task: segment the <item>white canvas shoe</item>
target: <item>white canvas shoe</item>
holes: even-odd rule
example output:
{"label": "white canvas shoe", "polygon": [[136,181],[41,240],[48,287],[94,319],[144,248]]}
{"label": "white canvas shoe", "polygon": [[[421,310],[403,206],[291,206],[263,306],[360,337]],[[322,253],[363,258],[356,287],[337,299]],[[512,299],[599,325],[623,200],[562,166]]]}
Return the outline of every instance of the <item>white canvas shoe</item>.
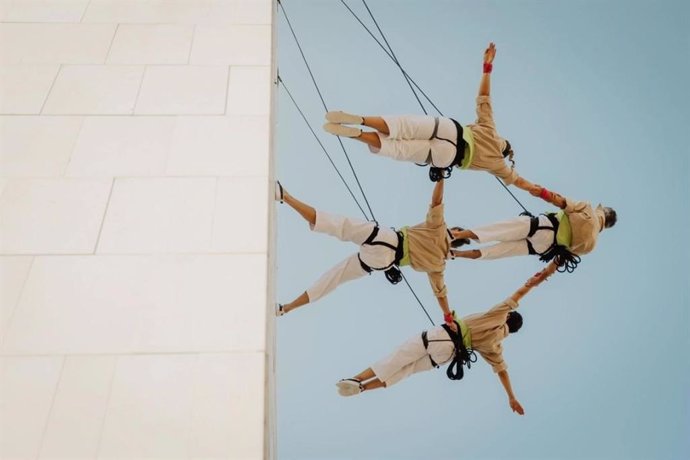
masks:
{"label": "white canvas shoe", "polygon": [[327,132],[333,134],[337,136],[353,138],[359,137],[362,133],[361,129],[342,125],[335,123],[327,123],[323,125],[323,129]]}
{"label": "white canvas shoe", "polygon": [[356,395],[362,393],[362,387],[361,383],[357,380],[353,379],[341,379],[336,385],[338,389],[338,393],[342,396],[347,397]]}
{"label": "white canvas shoe", "polygon": [[357,115],[351,114],[341,111],[329,111],[326,115],[326,120],[333,123],[342,124],[347,124],[362,125],[364,121],[363,117]]}
{"label": "white canvas shoe", "polygon": [[283,308],[283,305],[278,303],[276,303],[275,307],[275,311],[276,317],[280,317],[286,314],[286,313]]}
{"label": "white canvas shoe", "polygon": [[275,197],[274,195],[275,201],[280,201],[278,202],[283,203],[283,188],[279,181],[275,181]]}

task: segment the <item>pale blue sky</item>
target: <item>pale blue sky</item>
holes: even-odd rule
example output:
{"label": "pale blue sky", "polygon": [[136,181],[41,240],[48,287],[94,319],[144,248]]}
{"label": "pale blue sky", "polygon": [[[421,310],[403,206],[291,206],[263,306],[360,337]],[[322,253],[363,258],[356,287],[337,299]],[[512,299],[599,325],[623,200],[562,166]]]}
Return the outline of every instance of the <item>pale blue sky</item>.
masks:
{"label": "pale blue sky", "polygon": [[[490,40],[498,45],[491,88],[498,131],[512,142],[520,175],[571,197],[616,207],[619,225],[601,235],[596,251],[585,257],[575,273],[558,275],[521,301],[524,328],[503,343],[515,392],[526,411],[524,418],[512,413],[499,381],[482,359],[460,382],[450,382],[442,369],[416,375],[391,388],[344,399],[336,394],[335,382],[358,372],[392,351],[400,342],[430,326],[405,285],[391,286],[380,273],[345,285],[327,297],[278,320],[278,446],[280,459],[678,459],[690,457],[690,374],[688,208],[689,36],[690,6],[684,1],[368,1],[402,64],[446,114],[465,124],[474,120],[474,100],[481,73],[482,52]],[[283,0],[329,107],[367,114],[419,113],[419,107],[396,68],[338,1]],[[294,195],[326,211],[362,217],[281,87],[276,148],[277,176]],[[361,143],[343,140],[379,221],[388,226],[412,225],[423,219],[433,186],[425,169],[370,155]],[[278,211],[278,299],[290,300],[357,247],[311,232],[297,214],[284,205]],[[446,274],[451,304],[462,315],[482,311],[506,297],[542,266],[535,257],[491,261],[450,261]],[[469,227],[511,217],[521,210],[489,174],[457,171],[446,185],[447,222]],[[280,73],[315,127],[323,124],[323,111],[281,14],[277,16]],[[405,272],[437,323],[442,318],[424,274]],[[335,138],[318,132],[343,171],[348,169]],[[550,209],[542,202],[516,189],[519,198],[535,213]],[[347,1],[366,20],[366,12],[359,0]]]}

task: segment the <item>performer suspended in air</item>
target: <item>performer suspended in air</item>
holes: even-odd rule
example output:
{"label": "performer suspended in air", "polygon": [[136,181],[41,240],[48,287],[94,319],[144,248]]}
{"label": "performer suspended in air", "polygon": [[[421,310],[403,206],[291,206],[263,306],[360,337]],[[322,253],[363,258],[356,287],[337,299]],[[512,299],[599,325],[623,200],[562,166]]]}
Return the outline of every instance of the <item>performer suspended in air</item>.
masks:
{"label": "performer suspended in air", "polygon": [[[476,102],[477,120],[474,124],[463,126],[451,118],[426,116],[366,116],[354,115],[339,111],[327,113],[326,118],[329,122],[324,125],[324,129],[331,134],[356,139],[367,144],[373,153],[390,157],[396,160],[430,165],[430,178],[434,181],[442,177],[448,178],[453,167],[487,171],[499,178],[507,185],[514,185],[527,191],[532,191],[534,184],[519,176],[514,169],[513,152],[511,144],[499,135],[494,122],[490,94],[490,76],[496,51],[495,45],[491,42],[484,54],[483,73]],[[359,128],[346,125],[360,125],[374,128],[376,131],[363,131]],[[506,156],[510,161],[513,166],[506,165]]]}
{"label": "performer suspended in air", "polygon": [[314,302],[332,291],[341,284],[364,276],[374,271],[384,271],[387,279],[394,284],[402,279],[398,267],[409,265],[415,270],[427,273],[433,291],[444,314],[444,320],[450,327],[455,328],[447,298],[447,290],[444,278],[446,260],[450,255],[451,247],[470,242],[457,240],[454,235],[462,231],[458,226],[450,229],[446,226],[443,201],[444,181],[440,180],[434,187],[430,207],[424,222],[397,230],[381,226],[374,222],[331,214],[321,210],[317,210],[293,197],[280,184],[276,183],[276,200],[286,203],[295,210],[306,220],[313,231],[330,235],[344,241],[348,241],[359,245],[359,251],[341,262],[326,273],[312,286],[290,303],[278,306],[277,314],[280,316],[308,303]]}
{"label": "performer suspended in air", "polygon": [[590,203],[566,198],[536,184],[533,194],[560,208],[558,212],[545,213],[535,217],[529,216],[520,216],[510,220],[458,232],[458,238],[475,240],[481,243],[496,241],[500,243],[478,249],[452,251],[456,257],[475,259],[493,259],[524,255],[538,255],[543,262],[553,261],[561,267],[561,271],[572,271],[580,261],[579,256],[589,253],[594,249],[600,232],[615,225],[617,221],[617,215],[614,209],[599,205],[594,209]]}
{"label": "performer suspended in air", "polygon": [[513,411],[523,415],[524,411],[513,392],[503,355],[502,341],[510,334],[518,331],[522,326],[523,320],[521,315],[515,311],[521,298],[533,288],[545,280],[555,271],[556,267],[551,265],[536,274],[507,299],[485,312],[469,315],[457,321],[461,335],[449,330],[446,325],[435,327],[409,339],[397,348],[394,352],[353,377],[339,381],[336,385],[341,396],[352,396],[365,391],[389,387],[416,373],[426,371],[451,361],[447,374],[452,379],[462,378],[462,365],[471,362],[475,359],[474,352],[478,352],[497,374],[507,394],[510,406]]}

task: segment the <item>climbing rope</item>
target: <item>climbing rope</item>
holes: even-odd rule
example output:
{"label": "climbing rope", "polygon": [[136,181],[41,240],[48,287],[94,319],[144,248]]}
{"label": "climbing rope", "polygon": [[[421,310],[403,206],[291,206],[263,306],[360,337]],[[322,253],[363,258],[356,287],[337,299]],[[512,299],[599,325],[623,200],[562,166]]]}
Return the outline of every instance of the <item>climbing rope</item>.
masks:
{"label": "climbing rope", "polygon": [[[278,4],[281,9],[297,46],[300,52],[303,61],[310,75],[313,84],[319,96],[325,111],[328,112],[328,108],[308,62],[295,32],[283,5],[281,1],[278,0]],[[338,142],[349,165],[356,182],[365,202],[371,216],[370,220],[367,216],[367,220],[377,221],[357,175],[342,141],[339,136],[337,138]]]}
{"label": "climbing rope", "polygon": [[[339,143],[348,163],[371,216],[370,220],[342,175],[311,126],[308,122],[303,112],[295,100],[281,77],[278,75],[278,81],[285,89],[291,100],[307,125],[312,134],[316,139],[336,171],[367,220],[376,221],[375,216],[345,148],[340,138],[337,137]],[[326,112],[328,108],[301,46],[293,27],[290,22],[286,11],[280,0],[277,1],[279,5],[302,57],[302,59],[310,75],[313,84],[320,98]],[[402,272],[401,273],[402,277],[410,291],[433,326],[435,324],[427,310]]]}
{"label": "climbing rope", "polygon": [[332,158],[307,119],[304,113],[293,97],[292,94],[279,74],[278,77],[278,81],[283,87],[288,95],[294,106],[297,110],[310,131],[333,167],[352,198],[362,213],[365,219],[369,220],[369,218],[350,187],[334,162]]}

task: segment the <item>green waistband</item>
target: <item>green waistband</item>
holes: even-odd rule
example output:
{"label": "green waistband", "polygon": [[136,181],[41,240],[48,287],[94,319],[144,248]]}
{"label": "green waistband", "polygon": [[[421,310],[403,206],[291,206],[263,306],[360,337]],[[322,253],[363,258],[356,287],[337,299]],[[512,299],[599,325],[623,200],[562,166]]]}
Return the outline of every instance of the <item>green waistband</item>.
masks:
{"label": "green waistband", "polygon": [[471,332],[462,319],[457,319],[458,324],[460,325],[461,333],[462,333],[463,343],[466,348],[471,349],[472,347],[472,343]]}
{"label": "green waistband", "polygon": [[462,169],[468,169],[472,163],[473,158],[475,150],[474,138],[471,129],[468,127],[463,127],[463,132],[466,133],[466,141],[465,154],[462,162],[459,167]]}
{"label": "green waistband", "polygon": [[572,232],[568,216],[565,212],[561,210],[555,215],[559,221],[559,227],[556,236],[557,243],[568,248],[571,246],[572,238]]}
{"label": "green waistband", "polygon": [[407,231],[408,227],[402,227],[400,230],[403,236],[403,256],[398,266],[403,266],[410,265],[409,246],[409,242],[408,235]]}

